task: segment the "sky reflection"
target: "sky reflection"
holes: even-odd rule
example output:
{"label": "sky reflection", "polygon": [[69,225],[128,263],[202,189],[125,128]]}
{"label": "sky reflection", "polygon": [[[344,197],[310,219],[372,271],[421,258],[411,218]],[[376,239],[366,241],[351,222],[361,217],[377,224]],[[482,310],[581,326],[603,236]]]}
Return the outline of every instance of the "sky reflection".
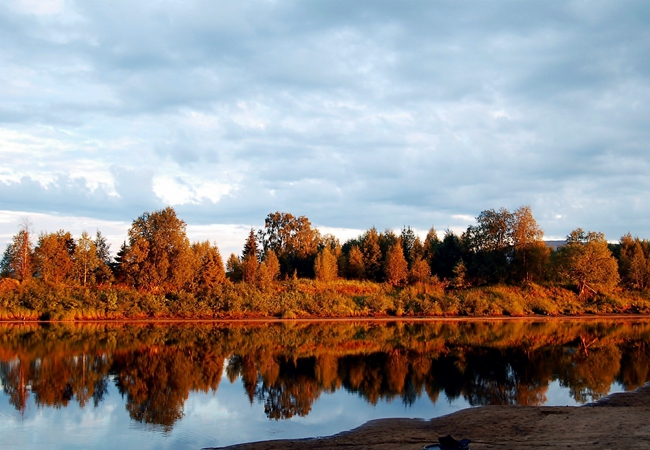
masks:
{"label": "sky reflection", "polygon": [[[126,410],[124,400],[113,383],[109,383],[108,394],[98,406],[87,405],[83,408],[72,401],[66,408],[37,407],[32,396],[23,415],[6,401],[0,402],[0,433],[3,437],[0,449],[104,449],[115,448],[162,449],[198,449],[210,446],[221,446],[258,440],[300,438],[330,435],[354,428],[372,419],[396,417],[427,419],[448,414],[471,406],[464,398],[450,400],[442,393],[435,405],[426,395],[422,395],[409,407],[397,399],[382,401],[373,406],[360,396],[343,390],[322,394],[307,416],[281,420],[269,420],[261,403],[256,400],[252,405],[245,400],[245,390],[240,378],[231,384],[224,372],[218,391],[214,393],[191,392],[184,406],[184,415],[169,432],[162,427],[134,422]],[[555,381],[549,385],[547,405],[577,405],[568,390]],[[612,391],[623,390],[619,385],[613,384]]]}

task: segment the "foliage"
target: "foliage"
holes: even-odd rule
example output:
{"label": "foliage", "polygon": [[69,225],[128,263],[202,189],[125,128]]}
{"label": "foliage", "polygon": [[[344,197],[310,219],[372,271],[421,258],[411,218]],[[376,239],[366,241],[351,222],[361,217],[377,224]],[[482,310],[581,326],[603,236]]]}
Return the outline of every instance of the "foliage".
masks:
{"label": "foliage", "polygon": [[27,222],[24,222],[21,226],[19,232],[12,238],[12,242],[8,244],[0,264],[0,274],[5,277],[10,277],[18,280],[22,282],[27,282],[33,276],[33,248],[31,240],[31,231]]}
{"label": "foliage", "polygon": [[585,232],[580,228],[573,231],[567,238],[567,245],[559,249],[556,258],[556,263],[560,277],[576,285],[581,296],[586,290],[596,294],[598,288],[612,289],[619,283],[618,265],[611,252],[603,234],[594,232]]}
{"label": "foliage", "polygon": [[567,237],[567,245],[552,253],[541,240],[543,234],[527,205],[511,212],[504,209],[483,211],[461,237],[448,230],[441,242],[432,227],[423,242],[410,227],[404,227],[399,235],[389,230],[379,233],[374,227],[341,246],[335,236],[319,234],[306,218],[278,212],[268,215],[264,230],[249,232],[241,258],[232,253],[224,267],[218,247],[208,241],[189,244],[183,222],[170,207],[140,216],[132,224],[128,237],[113,261],[105,237],[98,231],[94,240],[85,231],[76,241],[69,232],[41,233],[36,248],[31,251],[30,231],[26,224],[13,238],[4,255],[2,265],[4,279],[0,280],[0,318],[65,319],[263,317],[344,317],[387,315],[552,315],[598,313],[649,313],[650,243],[627,234],[618,244],[607,244],[602,233],[575,230]]}
{"label": "foliage", "polygon": [[390,247],[387,253],[384,265],[384,275],[387,283],[394,286],[401,286],[407,281],[408,271],[408,264],[404,256],[404,253],[402,248],[401,239],[398,239],[398,241]]}
{"label": "foliage", "polygon": [[188,282],[191,276],[191,261],[192,255],[189,242],[186,235],[186,226],[185,222],[177,218],[176,213],[170,206],[166,208],[152,213],[146,212],[134,221],[128,232],[129,242],[121,261],[121,270],[125,275],[127,280],[136,287],[151,292],[168,292],[179,289]]}
{"label": "foliage", "polygon": [[70,233],[60,229],[57,233],[42,233],[39,237],[38,242],[34,251],[34,257],[36,268],[36,272],[43,281],[54,284],[65,283],[69,282],[73,277],[75,265],[73,257],[75,250],[75,242]]}
{"label": "foliage", "polygon": [[338,278],[338,262],[336,257],[333,253],[329,246],[325,246],[318,254],[315,260],[314,269],[316,279],[320,281],[331,281]]}
{"label": "foliage", "polygon": [[269,214],[265,220],[265,228],[258,232],[259,239],[262,243],[264,252],[270,250],[274,251],[280,262],[282,275],[288,276],[296,270],[299,276],[311,276],[313,272],[313,262],[318,250],[319,233],[312,229],[309,221],[305,216],[295,217],[291,213],[276,212]]}

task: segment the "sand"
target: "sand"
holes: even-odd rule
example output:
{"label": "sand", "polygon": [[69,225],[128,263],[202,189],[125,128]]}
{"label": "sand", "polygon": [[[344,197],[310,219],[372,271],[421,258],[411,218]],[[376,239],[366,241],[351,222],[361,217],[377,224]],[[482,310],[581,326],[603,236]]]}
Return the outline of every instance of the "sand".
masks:
{"label": "sand", "polygon": [[437,442],[437,437],[449,434],[458,439],[467,438],[472,439],[471,450],[494,449],[598,449],[602,448],[631,449],[650,449],[650,383],[633,392],[614,394],[599,402],[579,407],[554,407],[490,406],[468,409],[429,420],[403,419],[382,419],[369,422],[356,429],[332,436],[312,439],[269,441],[237,445],[223,448],[237,450],[308,449],[361,449],[384,450],[392,449],[421,450],[425,445]]}

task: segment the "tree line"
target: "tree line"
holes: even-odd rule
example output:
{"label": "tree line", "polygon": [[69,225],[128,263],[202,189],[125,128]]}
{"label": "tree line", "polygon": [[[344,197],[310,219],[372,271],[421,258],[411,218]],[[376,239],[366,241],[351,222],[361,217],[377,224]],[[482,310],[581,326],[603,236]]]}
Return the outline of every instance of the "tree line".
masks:
{"label": "tree line", "polygon": [[28,224],[24,223],[8,245],[0,263],[0,291],[36,282],[51,286],[92,287],[96,288],[119,287],[156,295],[185,294],[205,297],[223,292],[224,286],[241,285],[267,290],[301,279],[310,279],[326,283],[346,281],[378,283],[396,292],[408,286],[436,286],[447,291],[460,291],[473,288],[498,285],[527,286],[534,284],[571,287],[581,298],[622,288],[645,293],[650,283],[650,242],[627,234],[614,244],[608,243],[603,233],[576,229],[567,236],[565,244],[553,251],[543,240],[544,233],[533,217],[530,207],[523,206],[513,211],[502,208],[482,211],[464,232],[459,234],[446,229],[441,240],[433,226],[422,240],[410,226],[403,227],[399,233],[389,230],[381,232],[374,227],[342,243],[335,237],[313,228],[308,218],[281,212],[269,213],[261,230],[251,228],[240,255],[231,254],[224,263],[217,245],[208,241],[190,243],[186,233],[186,224],[171,207],[144,213],[132,222],[126,239],[114,257],[105,238],[99,230],[93,237],[84,231],[76,240],[68,231],[43,232],[36,237]]}

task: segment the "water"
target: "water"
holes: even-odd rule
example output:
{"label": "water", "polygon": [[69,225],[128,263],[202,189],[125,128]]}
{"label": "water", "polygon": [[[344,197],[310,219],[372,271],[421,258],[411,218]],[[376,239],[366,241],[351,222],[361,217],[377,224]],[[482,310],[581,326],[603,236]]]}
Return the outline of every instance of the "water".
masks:
{"label": "water", "polygon": [[107,324],[36,326],[0,325],[0,380],[4,394],[0,394],[0,448],[80,448],[197,449],[258,440],[296,438],[329,435],[354,428],[372,419],[388,417],[411,417],[427,419],[470,407],[488,404],[579,405],[617,391],[634,389],[650,379],[650,320],[601,322],[551,321],[393,323],[347,322],[312,324],[301,323],[203,324]]}

